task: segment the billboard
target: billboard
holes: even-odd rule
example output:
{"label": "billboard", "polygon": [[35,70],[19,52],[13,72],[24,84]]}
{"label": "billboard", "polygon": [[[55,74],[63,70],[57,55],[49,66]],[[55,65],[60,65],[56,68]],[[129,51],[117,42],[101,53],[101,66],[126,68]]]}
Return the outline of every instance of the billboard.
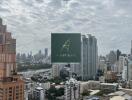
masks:
{"label": "billboard", "polygon": [[51,36],[51,62],[54,63],[79,63],[81,60],[81,34],[79,33],[52,33]]}

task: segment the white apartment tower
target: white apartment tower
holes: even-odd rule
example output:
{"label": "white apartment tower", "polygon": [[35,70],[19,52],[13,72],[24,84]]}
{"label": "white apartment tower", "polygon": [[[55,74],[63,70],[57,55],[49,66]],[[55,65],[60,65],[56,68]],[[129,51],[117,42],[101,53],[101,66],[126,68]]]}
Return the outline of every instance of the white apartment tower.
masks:
{"label": "white apartment tower", "polygon": [[132,61],[130,59],[128,62],[128,80],[132,80]]}
{"label": "white apartment tower", "polygon": [[59,77],[60,73],[60,69],[59,66],[60,68],[59,64],[53,64],[52,67],[52,78]]}
{"label": "white apartment tower", "polygon": [[94,79],[96,75],[97,64],[98,60],[98,51],[97,53],[98,49],[97,44],[97,39],[93,36],[89,34],[87,35],[83,35],[82,38],[82,79],[85,80]]}
{"label": "white apartment tower", "polygon": [[63,100],[79,100],[80,89],[80,85],[78,81],[73,78],[70,78],[69,81],[66,81],[65,86],[65,93],[64,91],[65,99]]}
{"label": "white apartment tower", "polygon": [[118,73],[121,74],[122,74],[122,79],[124,80],[128,80],[128,58],[123,56],[121,56],[120,55],[119,60]]}
{"label": "white apartment tower", "polygon": [[36,87],[33,93],[34,95],[34,99],[37,100],[45,100],[44,95],[45,95],[44,90],[42,87]]}

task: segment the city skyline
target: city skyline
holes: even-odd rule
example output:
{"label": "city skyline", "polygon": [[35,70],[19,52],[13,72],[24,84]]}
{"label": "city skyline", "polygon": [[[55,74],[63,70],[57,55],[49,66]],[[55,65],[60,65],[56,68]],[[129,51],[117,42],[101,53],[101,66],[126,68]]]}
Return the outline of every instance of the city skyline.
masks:
{"label": "city skyline", "polygon": [[132,11],[132,0],[61,0],[0,0],[0,100],[91,100],[95,99],[100,100],[132,100],[132,33]]}
{"label": "city skyline", "polygon": [[[128,0],[91,0],[87,1],[75,0],[70,0],[66,2],[62,0],[55,0],[57,1],[51,0],[30,0],[32,1],[24,0],[0,0],[1,1],[0,6],[0,16],[3,20],[5,22],[3,23],[8,25],[7,29],[13,33],[13,37],[17,39],[17,52],[28,52],[32,51],[36,53],[39,49],[50,48],[50,36],[52,32],[78,32],[84,34],[91,34],[97,38],[98,42],[99,56],[100,54],[104,55],[107,54],[111,50],[115,50],[119,49],[123,52],[126,53],[130,53],[131,39],[132,13],[131,14],[132,6],[131,8],[132,1]],[[37,44],[37,49],[36,47]]]}

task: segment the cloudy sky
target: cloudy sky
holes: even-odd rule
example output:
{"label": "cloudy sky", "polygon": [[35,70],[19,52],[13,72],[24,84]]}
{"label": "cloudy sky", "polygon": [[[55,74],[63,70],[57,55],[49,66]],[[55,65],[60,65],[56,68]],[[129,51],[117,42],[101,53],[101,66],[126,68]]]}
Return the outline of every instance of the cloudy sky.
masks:
{"label": "cloudy sky", "polygon": [[69,0],[67,3],[66,0],[0,0],[0,17],[4,19],[4,24],[7,24],[8,30],[8,31],[12,32],[13,36],[17,39],[17,52],[28,52],[33,51],[34,53],[38,51],[39,49],[43,50],[47,47],[50,48],[50,38],[51,32],[79,32],[83,34],[91,34],[95,36],[98,40],[99,55],[100,54],[104,55],[107,54],[110,50],[114,50],[119,49],[123,52],[128,53],[130,52],[130,42],[132,39],[132,0]]}

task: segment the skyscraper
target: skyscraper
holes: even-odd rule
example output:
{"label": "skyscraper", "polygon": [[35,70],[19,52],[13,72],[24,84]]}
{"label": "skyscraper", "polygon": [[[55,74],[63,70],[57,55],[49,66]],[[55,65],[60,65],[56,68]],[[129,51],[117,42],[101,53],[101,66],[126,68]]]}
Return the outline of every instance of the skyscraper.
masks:
{"label": "skyscraper", "polygon": [[114,65],[117,60],[117,56],[115,51],[110,51],[109,56],[108,54],[108,59],[110,63],[110,65]]}
{"label": "skyscraper", "polygon": [[60,73],[60,66],[57,64],[53,64],[52,67],[52,78],[54,78],[59,77]]}
{"label": "skyscraper", "polygon": [[123,65],[122,72],[122,79],[124,80],[128,80],[128,57],[124,56],[126,57],[120,56],[119,59],[121,57],[123,62],[121,63],[119,63],[119,65],[122,64]]}
{"label": "skyscraper", "polygon": [[117,61],[119,61],[119,56],[121,55],[121,51],[119,49],[116,51]]}
{"label": "skyscraper", "polygon": [[16,63],[16,39],[13,39],[11,35],[11,33],[6,31],[6,25],[3,25],[2,23],[2,19],[0,19],[0,100],[24,100],[24,83],[22,79],[21,81],[20,75],[17,74]]}
{"label": "skyscraper", "polygon": [[48,48],[45,48],[45,57],[49,56],[48,55]]}
{"label": "skyscraper", "polygon": [[131,56],[132,54],[132,39],[131,41]]}
{"label": "skyscraper", "polygon": [[97,61],[98,54],[97,49],[98,51],[97,44],[97,39],[93,36],[89,34],[90,35],[85,36],[84,34],[82,37],[82,79],[85,80],[94,79],[96,75],[97,62],[98,60]]}
{"label": "skyscraper", "polygon": [[120,74],[125,70],[127,70],[127,57],[126,57],[122,55],[120,56],[119,57],[119,61],[118,70],[118,74]]}
{"label": "skyscraper", "polygon": [[128,79],[129,81],[132,80],[132,60],[128,60]]}

